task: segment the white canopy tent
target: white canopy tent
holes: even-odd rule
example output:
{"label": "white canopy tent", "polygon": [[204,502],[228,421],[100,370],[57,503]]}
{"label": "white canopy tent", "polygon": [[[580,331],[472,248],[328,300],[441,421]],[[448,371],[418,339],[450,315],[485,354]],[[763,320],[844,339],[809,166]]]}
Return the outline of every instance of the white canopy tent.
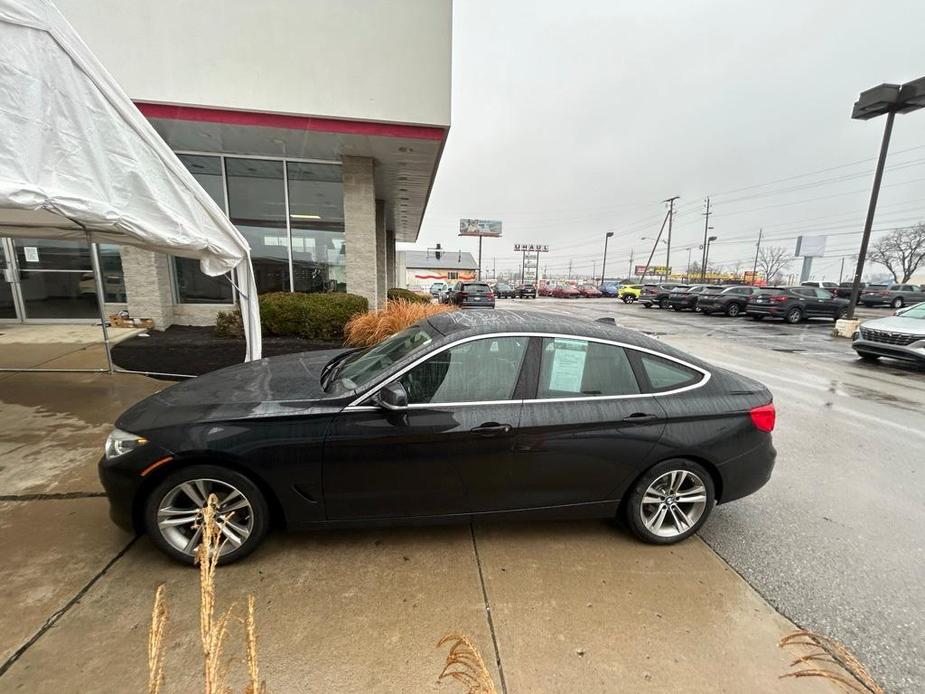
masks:
{"label": "white canopy tent", "polygon": [[[262,356],[259,310],[249,244],[187,170],[59,12],[48,0],[0,0],[0,236],[84,239],[90,242],[131,245],[199,260],[203,273],[214,276],[233,272],[247,340],[247,361]],[[94,258],[104,340],[109,357],[109,345],[103,306],[104,294],[95,252]]]}

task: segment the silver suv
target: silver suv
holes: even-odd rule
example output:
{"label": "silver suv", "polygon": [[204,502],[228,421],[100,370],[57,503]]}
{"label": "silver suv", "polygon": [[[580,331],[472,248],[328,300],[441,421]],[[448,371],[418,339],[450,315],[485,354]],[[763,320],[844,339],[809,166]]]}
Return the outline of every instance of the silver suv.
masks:
{"label": "silver suv", "polygon": [[895,309],[925,301],[925,287],[912,284],[893,284],[889,285],[870,285],[860,294],[859,301],[866,306],[888,305]]}
{"label": "silver suv", "polygon": [[882,356],[914,362],[925,365],[925,302],[897,311],[894,316],[864,322],[854,336],[852,347],[863,360],[875,361]]}

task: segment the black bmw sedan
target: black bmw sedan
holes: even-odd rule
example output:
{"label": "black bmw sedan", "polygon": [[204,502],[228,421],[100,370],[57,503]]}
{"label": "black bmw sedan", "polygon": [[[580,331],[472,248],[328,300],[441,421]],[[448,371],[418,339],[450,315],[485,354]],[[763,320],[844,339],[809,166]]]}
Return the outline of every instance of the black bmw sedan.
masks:
{"label": "black bmw sedan", "polygon": [[670,544],[696,533],[715,506],[751,494],[768,481],[776,458],[770,435],[776,419],[771,394],[762,384],[709,364],[643,335],[608,324],[534,313],[476,311],[440,314],[419,322],[370,349],[300,353],[229,367],[171,387],[135,405],[117,420],[99,467],[114,521],[127,529],[146,532],[157,546],[176,559],[191,563],[200,538],[199,513],[210,493],[217,495],[224,536],[222,562],[237,560],[254,550],[273,524],[290,528],[478,520],[492,518],[585,517],[622,518],[637,537],[651,543]]}

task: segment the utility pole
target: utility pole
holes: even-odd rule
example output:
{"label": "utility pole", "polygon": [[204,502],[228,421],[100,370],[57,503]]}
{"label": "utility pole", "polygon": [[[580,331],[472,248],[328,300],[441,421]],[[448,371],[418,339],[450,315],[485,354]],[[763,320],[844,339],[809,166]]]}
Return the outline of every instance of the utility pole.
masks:
{"label": "utility pole", "polygon": [[635,275],[633,271],[634,270],[633,266],[634,258],[634,249],[631,248],[630,252],[629,261],[629,267],[627,277],[630,278],[634,277]]}
{"label": "utility pole", "polygon": [[843,277],[844,267],[845,261],[845,257],[843,256],[841,260],[841,263],[839,275],[839,284],[841,284]]}
{"label": "utility pole", "polygon": [[597,277],[596,274],[596,260],[591,261],[593,265],[592,276],[592,283],[596,282]]}
{"label": "utility pole", "polygon": [[605,278],[606,272],[606,268],[607,250],[609,238],[613,236],[615,232],[606,232],[605,237],[605,243],[602,267],[601,284],[603,285]]}
{"label": "utility pole", "polygon": [[664,201],[665,202],[669,203],[668,231],[667,240],[666,261],[665,274],[665,280],[667,283],[670,270],[670,263],[671,243],[674,203],[680,196],[674,196]]}
{"label": "utility pole", "polygon": [[570,259],[569,264],[568,273],[568,277],[569,281],[571,279],[572,271],[572,259]]}
{"label": "utility pole", "polygon": [[658,234],[653,243],[653,246],[640,279],[640,284],[644,283],[645,277],[647,274],[657,247],[665,228],[669,216],[667,212],[666,215],[661,226]]}
{"label": "utility pole", "polygon": [[754,264],[753,268],[752,285],[756,284],[757,276],[757,267],[759,255],[763,230],[761,227],[759,230],[758,240],[756,244],[756,250]]}
{"label": "utility pole", "polygon": [[709,195],[706,199],[705,223],[704,230],[704,236],[703,247],[704,251],[702,260],[701,273],[701,281],[705,281],[707,254],[707,240],[709,228],[709,219],[711,212]]}
{"label": "utility pole", "polygon": [[690,271],[691,261],[692,246],[688,248],[687,271],[687,275],[686,280],[689,285],[691,279],[691,275]]}

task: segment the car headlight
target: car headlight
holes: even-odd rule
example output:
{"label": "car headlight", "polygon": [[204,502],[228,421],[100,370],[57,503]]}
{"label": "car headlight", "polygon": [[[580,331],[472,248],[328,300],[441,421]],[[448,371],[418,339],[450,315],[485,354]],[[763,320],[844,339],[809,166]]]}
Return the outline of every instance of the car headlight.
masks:
{"label": "car headlight", "polygon": [[116,428],[108,435],[105,445],[105,455],[107,459],[112,459],[123,455],[149,442],[143,437]]}

